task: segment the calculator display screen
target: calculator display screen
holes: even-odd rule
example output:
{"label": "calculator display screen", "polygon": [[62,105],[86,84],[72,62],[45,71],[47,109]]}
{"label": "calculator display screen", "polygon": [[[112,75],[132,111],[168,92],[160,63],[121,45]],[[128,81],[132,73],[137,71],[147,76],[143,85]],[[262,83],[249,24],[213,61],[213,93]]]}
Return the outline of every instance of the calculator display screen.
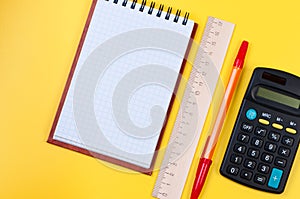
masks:
{"label": "calculator display screen", "polygon": [[300,101],[299,99],[288,96],[274,91],[262,87],[258,87],[258,89],[256,95],[256,96],[264,98],[281,104],[294,108],[299,109],[300,105]]}

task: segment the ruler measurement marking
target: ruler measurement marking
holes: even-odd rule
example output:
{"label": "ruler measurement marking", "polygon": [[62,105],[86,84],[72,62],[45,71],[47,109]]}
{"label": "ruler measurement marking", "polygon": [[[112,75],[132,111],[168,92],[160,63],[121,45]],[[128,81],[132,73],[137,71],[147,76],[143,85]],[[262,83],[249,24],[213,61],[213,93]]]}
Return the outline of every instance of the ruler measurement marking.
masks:
{"label": "ruler measurement marking", "polygon": [[[201,40],[200,47],[203,51],[199,55],[199,50],[193,64],[201,67],[197,68],[193,67],[189,79],[187,83],[187,87],[185,91],[180,104],[181,108],[178,113],[174,127],[169,141],[170,145],[167,149],[162,164],[165,167],[160,170],[152,195],[155,197],[163,199],[173,199],[180,198],[197,145],[201,132],[195,135],[195,140],[197,140],[190,143],[190,148],[186,149],[185,142],[184,142],[189,134],[188,127],[193,124],[192,119],[195,109],[199,108],[199,102],[205,103],[203,108],[204,110],[200,110],[200,117],[204,117],[207,113],[209,105],[204,101],[212,98],[205,95],[207,91],[205,90],[207,86],[203,80],[208,75],[210,75],[208,67],[210,63],[206,59],[207,56],[211,58],[218,66],[221,69],[220,63],[223,63],[225,55],[233,30],[234,25],[230,23],[211,17],[209,17]],[[200,121],[197,125],[197,130],[201,131],[205,121]],[[181,154],[182,148],[185,150],[185,154]],[[177,159],[179,155],[183,156]],[[201,118],[201,120],[205,120],[205,118]],[[192,88],[188,88],[189,85]]]}

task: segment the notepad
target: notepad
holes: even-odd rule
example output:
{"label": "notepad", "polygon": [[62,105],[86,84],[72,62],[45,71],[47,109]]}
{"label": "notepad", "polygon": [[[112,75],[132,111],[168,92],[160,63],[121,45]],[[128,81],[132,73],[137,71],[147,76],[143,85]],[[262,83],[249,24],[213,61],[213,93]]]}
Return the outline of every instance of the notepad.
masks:
{"label": "notepad", "polygon": [[116,164],[145,173],[151,173],[156,155],[165,127],[174,97],[180,74],[183,70],[185,63],[185,57],[189,49],[190,38],[194,35],[197,25],[192,20],[188,20],[188,13],[181,17],[179,9],[176,14],[172,14],[171,8],[165,8],[161,4],[157,9],[153,1],[148,7],[145,0],[140,4],[136,1],[130,2],[126,0],[94,0],[74,60],[52,127],[48,142],[60,146]]}

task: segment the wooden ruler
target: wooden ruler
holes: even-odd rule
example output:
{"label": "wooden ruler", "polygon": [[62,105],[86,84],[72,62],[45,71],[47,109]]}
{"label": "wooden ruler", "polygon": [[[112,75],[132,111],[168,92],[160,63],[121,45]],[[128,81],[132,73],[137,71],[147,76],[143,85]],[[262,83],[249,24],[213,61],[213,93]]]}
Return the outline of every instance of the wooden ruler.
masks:
{"label": "wooden ruler", "polygon": [[234,28],[234,24],[213,17],[209,17],[202,38],[199,48],[197,52],[192,70],[181,102],[180,109],[176,118],[175,124],[166,150],[162,164],[152,195],[154,197],[162,199],[180,199],[192,162],[210,105],[213,93],[216,87],[218,78],[223,64],[224,60],[232,35]]}

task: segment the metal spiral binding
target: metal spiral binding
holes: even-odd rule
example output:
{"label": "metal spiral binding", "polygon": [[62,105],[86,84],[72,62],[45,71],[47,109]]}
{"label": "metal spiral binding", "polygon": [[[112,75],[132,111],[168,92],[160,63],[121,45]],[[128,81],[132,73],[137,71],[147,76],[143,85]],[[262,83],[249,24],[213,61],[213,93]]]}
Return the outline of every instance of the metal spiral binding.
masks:
{"label": "metal spiral binding", "polygon": [[165,17],[166,20],[169,20],[172,10],[172,7],[168,7],[167,13]]}
{"label": "metal spiral binding", "polygon": [[[160,4],[158,10],[156,14],[157,17],[161,17],[162,13],[164,10],[164,5],[162,4]],[[172,13],[172,7],[168,7],[165,17],[166,20],[170,20],[170,17]],[[181,10],[178,9],[176,12],[175,17],[173,20],[173,22],[178,23],[180,15],[181,15]],[[149,8],[148,13],[150,15],[152,15],[155,7],[155,3],[156,2],[152,1]],[[139,10],[140,12],[144,12],[146,4],[147,4],[147,0],[142,0],[141,6],[140,6]],[[189,13],[187,11],[184,16],[184,18],[182,22],[182,25],[186,25],[188,21],[189,17]],[[138,0],[133,0],[130,7],[131,9],[135,9]],[[126,7],[128,3],[128,0],[123,0],[122,5],[124,7]],[[115,4],[119,4],[118,3],[119,0],[113,0],[114,5]],[[106,0],[104,1],[108,1],[110,0]]]}
{"label": "metal spiral binding", "polygon": [[128,0],[124,0],[122,4],[122,6],[126,7],[126,6],[128,2]]}
{"label": "metal spiral binding", "polygon": [[144,8],[146,4],[146,0],[143,0],[140,8],[139,11],[143,12],[144,10]]}
{"label": "metal spiral binding", "polygon": [[161,3],[156,16],[159,17],[161,16],[164,6],[163,3],[162,5]]}
{"label": "metal spiral binding", "polygon": [[181,10],[177,10],[176,13],[174,20],[174,22],[176,22],[177,23],[180,16]]}
{"label": "metal spiral binding", "polygon": [[149,13],[151,15],[155,6],[155,2],[152,1],[150,7],[148,11],[148,15]]}
{"label": "metal spiral binding", "polygon": [[138,0],[133,0],[133,1],[130,8],[132,9],[136,9],[135,8],[137,1]]}
{"label": "metal spiral binding", "polygon": [[188,21],[189,15],[188,11],[187,13],[186,11],[183,22],[181,23],[184,25],[186,25]]}

